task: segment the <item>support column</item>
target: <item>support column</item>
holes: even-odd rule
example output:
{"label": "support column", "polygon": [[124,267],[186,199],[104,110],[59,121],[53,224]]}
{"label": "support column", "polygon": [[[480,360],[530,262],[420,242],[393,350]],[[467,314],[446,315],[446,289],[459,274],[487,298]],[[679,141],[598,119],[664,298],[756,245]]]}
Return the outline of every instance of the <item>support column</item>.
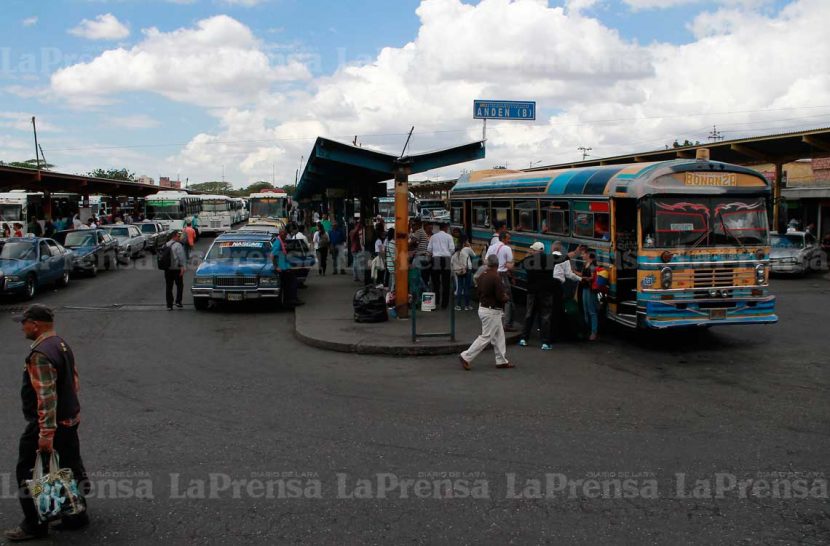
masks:
{"label": "support column", "polygon": [[395,173],[395,234],[396,252],[395,275],[395,304],[398,317],[407,318],[409,309],[408,305],[409,293],[408,281],[409,261],[409,246],[408,179],[411,169],[410,164],[398,162],[396,166]]}
{"label": "support column", "polygon": [[781,198],[781,194],[783,174],[783,164],[777,162],[775,165],[775,177],[773,189],[773,231],[780,231],[780,223],[782,220],[780,217],[780,211],[783,204]]}

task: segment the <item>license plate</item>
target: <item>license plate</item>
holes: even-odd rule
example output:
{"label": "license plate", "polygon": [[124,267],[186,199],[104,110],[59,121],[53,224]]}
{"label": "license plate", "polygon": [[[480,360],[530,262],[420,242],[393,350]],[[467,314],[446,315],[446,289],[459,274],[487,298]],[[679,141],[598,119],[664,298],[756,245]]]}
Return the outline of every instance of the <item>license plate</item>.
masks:
{"label": "license plate", "polygon": [[725,319],[726,317],[726,309],[713,309],[709,311],[709,315],[710,319],[717,320]]}
{"label": "license plate", "polygon": [[242,301],[243,299],[243,294],[235,294],[229,293],[231,294],[227,294],[227,300],[230,301]]}

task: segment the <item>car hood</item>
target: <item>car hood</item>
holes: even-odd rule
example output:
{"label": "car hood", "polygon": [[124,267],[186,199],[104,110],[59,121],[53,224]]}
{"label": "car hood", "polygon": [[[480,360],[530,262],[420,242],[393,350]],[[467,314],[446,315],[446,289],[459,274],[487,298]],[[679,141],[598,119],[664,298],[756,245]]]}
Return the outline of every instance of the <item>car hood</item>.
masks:
{"label": "car hood", "polygon": [[779,248],[773,248],[770,253],[770,259],[794,258],[798,257],[802,251],[801,249]]}
{"label": "car hood", "polygon": [[96,247],[90,247],[85,246],[81,247],[66,247],[71,249],[75,257],[83,257],[93,253],[96,249]]}
{"label": "car hood", "polygon": [[34,266],[36,262],[32,260],[20,260],[0,259],[0,270],[6,275],[13,275],[25,270]]}
{"label": "car hood", "polygon": [[205,261],[197,268],[196,276],[231,276],[235,275],[248,276],[266,275],[273,274],[273,265],[270,263],[249,263],[243,264],[224,261]]}

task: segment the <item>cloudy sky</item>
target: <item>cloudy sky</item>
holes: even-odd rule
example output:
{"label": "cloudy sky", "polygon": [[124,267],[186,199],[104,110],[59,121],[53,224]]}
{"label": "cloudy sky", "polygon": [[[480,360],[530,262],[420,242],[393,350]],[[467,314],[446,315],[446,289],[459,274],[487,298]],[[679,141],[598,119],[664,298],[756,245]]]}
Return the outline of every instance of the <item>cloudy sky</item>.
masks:
{"label": "cloudy sky", "polygon": [[478,98],[538,101],[536,122],[489,122],[486,160],[426,173],[429,178],[456,177],[461,168],[522,167],[577,160],[586,146],[594,158],[661,148],[677,139],[706,140],[714,124],[725,138],[830,126],[830,0],[369,0],[359,2],[297,0],[4,0],[0,32],[0,161],[33,158],[30,118],[35,115],[46,158],[64,173],[124,167],[138,174],[187,178],[191,183],[224,178],[239,187],[261,179],[290,184],[318,135],[350,142],[355,136],[363,146],[399,154],[411,126],[415,127],[410,151],[427,151],[481,139],[481,122],[472,119],[472,101]]}

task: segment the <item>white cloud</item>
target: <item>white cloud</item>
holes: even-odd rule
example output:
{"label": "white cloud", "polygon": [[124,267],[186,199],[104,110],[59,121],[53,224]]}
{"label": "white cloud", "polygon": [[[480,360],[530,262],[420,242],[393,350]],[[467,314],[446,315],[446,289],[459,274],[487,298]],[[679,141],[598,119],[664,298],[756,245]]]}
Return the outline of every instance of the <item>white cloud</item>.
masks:
{"label": "white cloud", "polygon": [[[301,88],[271,86],[277,81],[259,43],[245,26],[227,17],[170,33],[149,32],[142,43],[129,50],[112,50],[91,61],[54,74],[52,89],[71,99],[88,95],[110,98],[124,91],[149,90],[179,101],[205,106],[216,119],[217,128],[200,132],[185,146],[156,166],[156,172],[180,172],[192,180],[217,179],[224,164],[227,178],[239,186],[270,177],[275,164],[278,182],[289,183],[317,135],[348,141],[356,134],[364,146],[399,154],[410,126],[416,126],[410,150],[416,152],[464,143],[481,137],[481,123],[470,119],[473,98],[538,100],[538,121],[488,123],[487,159],[473,164],[450,167],[427,175],[454,176],[463,168],[481,168],[503,163],[520,169],[535,160],[550,163],[580,159],[579,145],[591,147],[596,157],[660,148],[676,139],[704,140],[714,123],[728,138],[830,123],[830,108],[803,108],[830,104],[830,35],[823,26],[830,17],[830,3],[825,0],[794,0],[782,11],[773,13],[762,3],[723,3],[720,9],[701,14],[689,25],[695,34],[691,43],[639,45],[575,8],[588,3],[573,0],[567,8],[551,7],[543,0],[482,0],[474,5],[455,0],[423,0],[417,12],[421,23],[416,37],[402,47],[387,47],[369,62],[348,65]],[[240,59],[258,59],[242,71]],[[132,170],[154,171],[146,162]]]}
{"label": "white cloud", "polygon": [[702,0],[622,0],[634,10],[655,9],[665,9],[675,7],[680,5],[696,3]]}
{"label": "white cloud", "polygon": [[247,7],[252,7],[262,3],[267,0],[222,0],[222,3],[229,5],[233,5]]}
{"label": "white cloud", "polygon": [[157,93],[173,100],[209,107],[228,107],[246,103],[269,91],[272,84],[310,78],[309,70],[298,61],[290,60],[282,64],[272,64],[259,42],[245,25],[228,16],[216,16],[198,22],[196,28],[184,28],[165,33],[155,28],[143,30],[144,40],[130,49],[120,48],[107,50],[90,62],[77,64],[55,72],[51,78],[51,87],[54,93],[80,105],[91,105],[113,100],[119,93],[141,91]]}
{"label": "white cloud", "polygon": [[38,17],[36,16],[31,16],[33,17],[29,17],[22,20],[21,23],[24,27],[28,27],[36,25],[38,21]]}
{"label": "white cloud", "polygon": [[129,36],[130,32],[128,27],[119,21],[116,17],[109,13],[97,16],[94,20],[83,19],[79,25],[67,31],[73,35],[79,37],[92,40],[118,40],[123,39]]}
{"label": "white cloud", "polygon": [[135,114],[137,115],[121,116],[113,116],[107,117],[106,122],[107,126],[113,126],[128,129],[144,129],[157,127],[161,125],[161,124],[158,120],[143,114]]}
{"label": "white cloud", "polygon": [[[33,114],[18,112],[4,112],[0,111],[0,127],[19,131],[23,131],[31,133],[33,129],[31,119]],[[38,133],[57,132],[60,130],[48,121],[39,118],[36,120]]]}

